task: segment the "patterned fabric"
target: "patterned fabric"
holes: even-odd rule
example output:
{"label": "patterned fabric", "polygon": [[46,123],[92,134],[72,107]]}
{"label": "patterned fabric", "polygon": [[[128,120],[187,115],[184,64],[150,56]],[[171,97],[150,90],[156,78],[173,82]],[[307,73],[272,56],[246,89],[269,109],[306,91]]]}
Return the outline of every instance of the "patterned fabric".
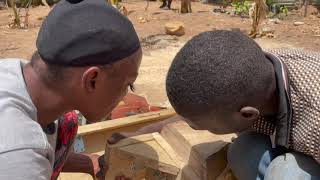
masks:
{"label": "patterned fabric", "polygon": [[262,117],[260,116],[257,121],[253,124],[253,128],[256,132],[268,135],[273,135],[276,125],[275,125],[274,121],[268,119],[264,117]]}
{"label": "patterned fabric", "polygon": [[78,127],[78,117],[75,111],[74,111],[67,113],[58,120],[58,126],[57,143],[55,153],[55,159],[52,176],[51,175],[51,180],[56,180],[60,173],[66,160],[69,153],[72,147],[72,145],[76,136]]}
{"label": "patterned fabric", "polygon": [[[320,53],[308,51],[296,50],[286,50],[281,49],[275,50],[268,51],[275,56],[286,66],[289,84],[288,91],[290,99],[290,105],[292,108],[292,112],[290,115],[290,119],[291,123],[289,135],[289,148],[294,150],[311,156],[320,163]],[[274,121],[268,121],[262,118],[260,118],[253,126],[256,131],[269,135],[273,134],[276,126]]]}

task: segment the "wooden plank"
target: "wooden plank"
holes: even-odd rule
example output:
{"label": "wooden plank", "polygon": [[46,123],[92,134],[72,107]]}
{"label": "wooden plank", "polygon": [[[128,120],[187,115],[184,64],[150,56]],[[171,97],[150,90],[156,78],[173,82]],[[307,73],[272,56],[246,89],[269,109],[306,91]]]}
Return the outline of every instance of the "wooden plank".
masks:
{"label": "wooden plank", "polygon": [[228,146],[224,147],[224,148],[208,157],[206,161],[207,175],[207,180],[215,180],[220,176],[221,179],[219,180],[224,180],[221,175],[226,167],[227,167],[227,152]]}
{"label": "wooden plank", "polygon": [[112,145],[107,144],[106,149],[106,162],[109,166],[109,169],[107,173],[106,180],[114,179],[115,176],[123,174],[132,179],[133,180],[140,180],[148,176],[150,177],[154,172],[159,171],[158,176],[159,178],[169,176],[172,178],[176,177],[180,170],[174,159],[172,159],[172,155],[168,155],[168,153],[165,149],[170,145],[166,144],[164,148],[162,146],[165,141],[160,138],[162,138],[157,132],[152,134],[147,134],[134,137],[122,140],[118,144]]}
{"label": "wooden plank", "polygon": [[153,136],[154,138],[163,149],[163,150],[167,152],[167,153],[171,158],[171,159],[175,160],[175,162],[180,168],[183,164],[183,161],[181,157],[182,156],[179,156],[169,143],[158,133],[153,133]]}
{"label": "wooden plank", "polygon": [[58,180],[94,180],[91,175],[83,173],[61,173],[57,179]]}
{"label": "wooden plank", "polygon": [[157,112],[153,112],[136,115],[123,118],[116,119],[87,125],[81,126],[79,127],[78,131],[78,135],[85,135],[99,132],[103,131],[107,131],[120,128],[127,127],[138,124],[150,122],[169,118],[175,115],[176,114],[174,110],[172,109],[168,109],[166,110],[162,110]]}
{"label": "wooden plank", "polygon": [[[182,158],[185,164],[184,169],[192,169],[196,175],[201,179],[207,179],[207,158],[223,149],[227,144],[231,142],[232,137],[235,137],[235,134],[223,135],[219,135],[213,134],[207,131],[200,131],[194,130],[186,123],[182,121],[170,124],[163,128],[161,132],[162,137],[171,145]],[[214,173],[211,173],[211,177],[222,172],[226,165],[226,157],[224,157],[223,162],[216,160],[214,166],[218,167],[209,171],[214,171]],[[189,173],[189,175],[184,176],[190,176],[190,172],[182,170],[182,173]]]}
{"label": "wooden plank", "polygon": [[141,135],[128,138],[122,140],[115,144],[111,145],[108,145],[113,148],[114,148],[127,146],[143,142],[151,141],[155,139],[154,138],[152,134],[147,134],[145,135]]}
{"label": "wooden plank", "polygon": [[167,179],[178,180],[209,180],[216,179],[223,172],[227,165],[226,154],[226,145],[231,142],[231,138],[235,136],[234,134],[228,135],[216,135],[206,131],[198,131],[194,130],[184,122],[177,122],[168,125],[162,129],[161,135],[158,133],[147,134],[125,139],[114,145],[106,145],[106,161],[109,166],[109,170],[106,179],[110,180],[116,176],[122,174],[134,180],[139,180],[143,179],[150,180],[156,180],[168,177]]}
{"label": "wooden plank", "polygon": [[104,151],[106,146],[107,139],[114,133],[119,132],[132,132],[136,131],[141,128],[147,125],[157,122],[161,121],[163,119],[158,119],[160,120],[151,121],[146,123],[136,124],[131,126],[123,127],[115,129],[102,131],[97,132],[88,134],[81,136],[84,142],[85,148],[85,152],[88,153],[95,153],[100,151]]}

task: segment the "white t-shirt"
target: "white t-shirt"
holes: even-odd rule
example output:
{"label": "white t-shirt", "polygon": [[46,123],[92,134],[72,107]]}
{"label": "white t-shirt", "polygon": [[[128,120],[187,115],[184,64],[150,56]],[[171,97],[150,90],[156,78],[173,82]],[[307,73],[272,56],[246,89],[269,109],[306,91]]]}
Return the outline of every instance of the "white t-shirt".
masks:
{"label": "white t-shirt", "polygon": [[56,142],[56,135],[57,129],[54,134],[49,135],[45,133],[37,121],[37,110],[30,97],[27,90],[22,71],[23,62],[17,59],[5,59],[0,61],[0,180],[48,180],[51,176],[53,167]]}

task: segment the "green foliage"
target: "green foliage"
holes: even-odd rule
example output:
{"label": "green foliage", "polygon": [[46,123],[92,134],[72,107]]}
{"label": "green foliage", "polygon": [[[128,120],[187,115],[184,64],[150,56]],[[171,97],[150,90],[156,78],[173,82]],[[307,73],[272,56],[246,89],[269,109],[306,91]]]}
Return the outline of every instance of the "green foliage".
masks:
{"label": "green foliage", "polygon": [[280,13],[285,15],[286,17],[288,15],[288,11],[289,11],[287,7],[283,6],[281,7],[280,8]]}
{"label": "green foliage", "polygon": [[249,11],[250,5],[249,1],[239,1],[231,3],[232,7],[236,8],[235,9],[235,14],[243,16],[244,15],[249,15]]}
{"label": "green foliage", "polygon": [[[232,5],[231,4],[230,0],[222,0],[222,5],[225,7],[230,6],[228,5]],[[319,0],[319,1],[320,1],[320,0]]]}
{"label": "green foliage", "polygon": [[266,0],[266,5],[269,7],[271,7],[273,3],[273,0]]}

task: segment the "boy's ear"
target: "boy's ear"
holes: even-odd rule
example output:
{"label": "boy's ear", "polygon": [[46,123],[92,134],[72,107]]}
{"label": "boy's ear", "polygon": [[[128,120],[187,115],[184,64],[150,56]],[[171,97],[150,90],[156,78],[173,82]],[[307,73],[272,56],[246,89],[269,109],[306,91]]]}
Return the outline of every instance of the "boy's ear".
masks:
{"label": "boy's ear", "polygon": [[244,120],[249,121],[254,121],[259,117],[260,113],[260,111],[259,110],[255,108],[250,106],[247,106],[240,109],[241,118]]}

